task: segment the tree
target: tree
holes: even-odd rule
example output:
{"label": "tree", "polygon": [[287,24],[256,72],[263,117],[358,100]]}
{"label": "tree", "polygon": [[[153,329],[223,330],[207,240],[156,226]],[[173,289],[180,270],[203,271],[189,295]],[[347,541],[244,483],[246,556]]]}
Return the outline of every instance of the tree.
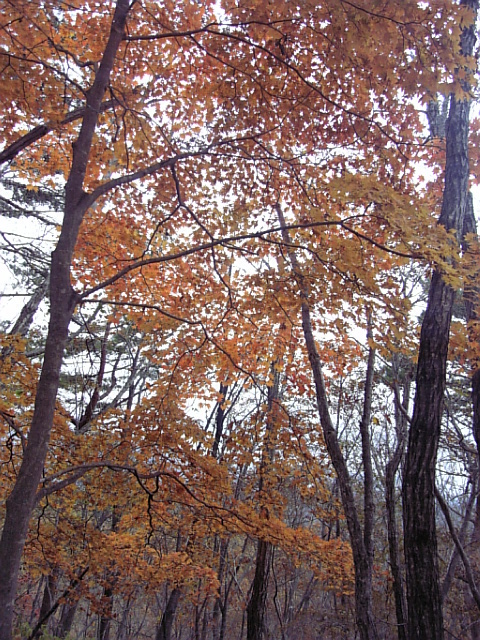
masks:
{"label": "tree", "polygon": [[[202,500],[225,510],[209,477],[225,488],[228,470],[207,458],[198,427],[185,410],[188,398],[211,402],[212,371],[216,372],[215,384],[227,384],[233,371],[239,371],[252,386],[266,380],[275,350],[268,339],[284,323],[295,340],[295,315],[299,310],[298,294],[288,275],[275,276],[281,228],[290,228],[293,238],[312,258],[305,273],[315,282],[315,300],[325,305],[324,330],[344,314],[345,304],[362,307],[361,293],[385,302],[396,286],[386,276],[395,257],[400,260],[422,254],[422,237],[431,232],[431,214],[415,191],[414,165],[416,145],[422,135],[419,118],[409,99],[439,90],[444,75],[459,62],[448,42],[459,21],[454,11],[431,11],[412,2],[385,8],[330,1],[302,5],[253,3],[249,5],[185,2],[181,4],[122,0],[100,7],[86,0],[73,6],[53,2],[5,3],[1,32],[3,80],[8,89],[2,96],[2,161],[27,190],[64,188],[63,220],[49,268],[49,324],[33,414],[19,470],[8,495],[0,551],[0,640],[10,639],[14,601],[22,555],[36,501],[74,484],[93,470],[103,468],[135,478],[152,509],[160,487],[167,497],[181,490],[189,509]],[[88,309],[90,304],[106,308],[107,324],[117,327],[123,314],[139,333],[152,336],[144,352],[153,362],[162,355],[165,366],[143,402],[131,402],[124,421],[119,419],[108,440],[117,458],[91,460],[81,444],[71,448],[88,461],[47,473],[57,442],[49,440],[55,420],[66,441],[70,438],[57,397],[62,362],[75,309]],[[273,208],[280,198],[288,211],[290,224],[278,226]],[[158,467],[153,469],[148,455],[138,463],[133,441],[157,455]],[[149,428],[153,418],[147,402],[168,420],[153,436]],[[177,455],[166,454],[155,439],[163,426]],[[241,259],[249,260],[255,276],[232,277]],[[94,391],[86,406],[93,418],[101,412]],[[184,474],[190,463],[195,469],[187,476],[197,491],[189,496]],[[103,415],[99,423],[105,433],[115,418]],[[269,522],[269,527],[287,536],[280,519]],[[275,301],[275,314],[264,314],[264,301]],[[236,527],[245,526],[241,508],[235,511]],[[262,526],[255,535],[269,539]],[[177,385],[179,396],[174,400],[171,385]],[[194,531],[202,528],[192,515]]]}
{"label": "tree", "polygon": [[[433,272],[426,311],[422,324],[417,367],[414,411],[409,433],[404,484],[405,547],[407,579],[408,623],[409,638],[413,640],[428,637],[442,639],[444,634],[438,568],[435,511],[435,467],[442,417],[451,316],[455,297],[455,288],[448,280],[442,266],[438,265]],[[468,84],[463,84],[466,95],[451,97],[446,130],[446,150],[445,183],[439,222],[448,232],[453,231],[457,242],[461,242],[469,189],[468,137],[470,100]],[[461,51],[466,58],[472,55],[475,39],[475,22],[478,6],[477,2],[463,2],[471,12],[469,20],[463,28],[461,38]]]}
{"label": "tree", "polygon": [[68,333],[68,328],[77,299],[70,282],[70,270],[73,252],[81,222],[90,204],[83,190],[84,180],[101,103],[107,88],[116,53],[122,40],[129,7],[127,2],[119,2],[114,15],[110,35],[94,82],[87,96],[84,116],[80,132],[73,149],[72,165],[65,188],[65,211],[62,229],[57,246],[53,254],[50,276],[50,320],[43,365],[38,387],[35,408],[26,448],[16,483],[6,503],[7,508],[0,546],[0,605],[4,613],[0,625],[0,638],[11,638],[13,606],[21,558],[37,489],[40,481],[47,452],[50,430],[52,425],[61,364]]}

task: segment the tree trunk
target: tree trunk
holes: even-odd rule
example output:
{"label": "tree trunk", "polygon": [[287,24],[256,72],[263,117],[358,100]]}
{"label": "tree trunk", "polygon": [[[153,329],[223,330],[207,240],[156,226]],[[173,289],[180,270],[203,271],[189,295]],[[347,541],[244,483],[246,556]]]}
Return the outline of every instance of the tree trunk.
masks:
{"label": "tree trunk", "polygon": [[161,622],[157,630],[156,636],[156,640],[170,640],[172,628],[176,612],[181,595],[181,588],[175,587],[171,592],[162,616]]}
{"label": "tree trunk", "polygon": [[[247,640],[262,640],[264,636],[266,604],[268,591],[270,562],[272,554],[272,544],[260,538],[257,543],[257,549],[254,578],[249,601],[247,605]],[[269,466],[272,462],[274,457],[274,435],[273,430],[275,418],[274,411],[274,404],[278,399],[279,395],[280,379],[279,372],[272,368],[274,383],[268,390],[268,403],[267,407],[265,441],[260,467],[259,492],[260,504],[262,500],[262,496],[266,474]],[[261,517],[268,519],[268,509],[262,509]]]}
{"label": "tree trunk", "polygon": [[110,634],[111,623],[113,612],[113,597],[114,595],[112,587],[105,587],[103,595],[104,599],[107,603],[106,610],[100,615],[98,624],[97,635],[97,640],[109,640]]}
{"label": "tree trunk", "polygon": [[67,637],[71,630],[76,612],[78,605],[78,600],[71,604],[67,602],[63,605],[59,621],[56,630],[55,634],[59,639],[63,639]]}
{"label": "tree trunk", "polygon": [[[218,539],[217,537],[216,543],[219,553],[219,565],[217,574],[217,578],[219,583],[219,592],[218,596],[215,600],[212,613],[212,640],[221,640],[222,636],[222,630],[225,626],[225,620],[227,608],[228,591],[228,587],[225,583],[225,575],[227,555],[227,551],[230,543],[230,539]],[[222,602],[222,585],[224,589],[224,598]]]}
{"label": "tree trunk", "polygon": [[[114,597],[115,571],[115,563],[112,561],[112,570],[107,572],[106,578],[108,585],[104,589],[103,597],[105,604],[105,609],[99,617],[97,632],[97,640],[109,640],[110,636],[111,622],[113,617]],[[111,531],[116,533],[121,516],[114,505],[112,512]]]}
{"label": "tree trunk", "polygon": [[251,595],[247,607],[247,640],[262,640],[264,636],[265,617],[265,613],[268,589],[269,566],[272,548],[272,544],[264,540],[259,540],[257,546],[257,551],[255,567],[255,574],[252,586]]}
{"label": "tree trunk", "polygon": [[[330,413],[320,357],[317,350],[313,333],[308,296],[308,288],[303,277],[295,253],[289,249],[289,257],[294,274],[297,279],[302,300],[301,309],[303,331],[315,385],[317,405],[322,429],[328,453],[336,472],[352,548],[355,576],[355,604],[356,624],[361,640],[379,640],[372,611],[372,546],[368,537],[372,531],[370,520],[373,515],[373,495],[365,496],[364,501],[366,526],[363,532],[357,510],[350,476]],[[277,212],[282,230],[283,241],[287,248],[291,246],[281,206],[277,205]],[[365,423],[369,408],[365,406],[361,425],[362,435],[362,452],[364,456],[367,443],[365,431]],[[363,460],[368,475],[371,471],[370,450],[367,458]],[[367,494],[372,489],[371,484],[368,480],[364,487]],[[369,366],[374,366],[371,352],[369,358]],[[369,384],[367,374],[366,395]],[[368,395],[365,396],[365,405],[368,403]]]}
{"label": "tree trunk", "polygon": [[[409,640],[442,640],[444,636],[442,606],[439,579],[435,510],[435,470],[443,407],[450,325],[455,292],[444,280],[441,270],[438,266],[432,276],[427,307],[421,329],[414,408],[409,435],[403,491],[407,596],[408,608],[408,630]],[[468,191],[469,165],[468,156],[469,100],[459,101],[452,95],[446,133],[446,156],[445,179],[442,207],[439,223],[449,231],[455,229],[459,242],[461,238]],[[472,54],[475,38],[474,25],[463,30],[461,38],[462,51],[467,57]],[[477,10],[478,0],[465,0],[461,3]]]}
{"label": "tree trunk", "polygon": [[403,387],[403,400],[399,398],[396,391],[395,408],[395,420],[397,436],[397,445],[392,457],[386,465],[385,493],[390,570],[392,575],[396,615],[398,640],[407,640],[407,627],[406,606],[400,562],[400,555],[398,545],[395,490],[395,478],[401,461],[404,454],[407,429],[406,416],[403,412],[407,411],[409,402],[411,381],[411,375],[407,373]]}
{"label": "tree trunk", "polygon": [[220,444],[223,434],[224,430],[225,414],[225,405],[227,397],[228,386],[221,382],[219,390],[219,395],[223,398],[219,403],[216,415],[215,427],[214,442],[212,446],[212,455],[214,458],[218,458],[219,448]]}
{"label": "tree trunk", "polygon": [[110,33],[103,57],[94,81],[87,94],[86,109],[79,135],[73,146],[72,164],[65,190],[65,208],[62,230],[55,250],[52,255],[50,274],[50,317],[43,364],[37,390],[33,417],[21,466],[14,486],[6,501],[6,512],[0,545],[0,640],[11,640],[15,598],[22,555],[47,453],[55,409],[61,365],[68,334],[68,328],[77,300],[70,281],[70,268],[75,245],[82,220],[91,202],[83,190],[83,184],[101,103],[109,82],[110,75],[118,48],[122,40],[127,15],[130,10],[129,0],[117,0]]}
{"label": "tree trunk", "polygon": [[44,631],[47,631],[50,620],[50,614],[55,602],[55,595],[57,580],[57,578],[54,571],[51,571],[47,577],[43,595],[42,602],[38,618],[39,622],[45,620],[45,624],[40,628],[38,630],[34,637],[38,638],[42,636]]}

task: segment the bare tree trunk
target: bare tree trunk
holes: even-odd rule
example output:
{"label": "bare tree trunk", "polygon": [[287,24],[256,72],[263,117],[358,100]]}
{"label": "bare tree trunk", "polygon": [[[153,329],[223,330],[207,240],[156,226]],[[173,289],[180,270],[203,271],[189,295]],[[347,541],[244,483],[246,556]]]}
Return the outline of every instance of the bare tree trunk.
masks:
{"label": "bare tree trunk", "polygon": [[181,590],[179,587],[175,587],[170,594],[158,628],[155,636],[156,640],[170,640],[173,623],[175,619],[176,612],[181,596]]}
{"label": "bare tree trunk", "polygon": [[247,640],[262,640],[264,636],[265,618],[265,612],[268,592],[269,572],[269,567],[272,548],[271,543],[260,539],[257,544],[257,550],[255,568],[255,574],[252,586],[251,595],[247,607]]}
{"label": "bare tree trunk", "polygon": [[[228,591],[227,586],[224,582],[227,557],[227,552],[230,541],[229,539],[218,539],[217,537],[216,543],[219,553],[219,564],[217,576],[220,587],[218,596],[215,600],[212,613],[212,636],[213,640],[220,640],[222,637],[222,627],[224,630],[227,607]],[[222,600],[222,585],[225,589],[223,603]]]}
{"label": "bare tree trunk", "polygon": [[55,594],[57,579],[55,572],[51,571],[47,577],[44,590],[42,601],[38,618],[41,621],[45,620],[45,624],[41,627],[38,630],[34,637],[38,638],[42,636],[44,631],[46,631],[49,625],[50,614],[55,602]]}
{"label": "bare tree trunk", "polygon": [[403,397],[401,401],[396,389],[395,408],[395,420],[397,436],[397,443],[393,455],[386,466],[385,491],[389,556],[390,565],[393,582],[398,640],[407,640],[407,625],[406,606],[398,544],[395,490],[395,478],[405,450],[405,444],[407,429],[406,411],[408,410],[411,382],[411,376],[407,375],[403,387]]}
{"label": "bare tree trunk", "polygon": [[[254,580],[252,584],[250,597],[247,607],[247,640],[262,640],[265,633],[265,618],[269,579],[269,571],[272,554],[272,545],[268,541],[260,539],[257,543],[257,549]],[[269,465],[273,460],[275,447],[274,442],[273,424],[275,420],[274,409],[274,403],[278,400],[280,380],[279,373],[273,368],[274,385],[268,388],[268,404],[267,408],[265,441],[260,468],[259,491],[260,500],[264,489],[265,476]],[[263,509],[263,517],[268,519],[268,509]]]}
{"label": "bare tree trunk", "polygon": [[[360,424],[360,430],[362,446],[362,458],[364,481],[364,505],[363,514],[364,518],[363,533],[364,548],[366,556],[366,571],[364,587],[369,597],[371,607],[372,581],[374,554],[374,539],[373,534],[375,510],[374,491],[374,482],[370,432],[371,410],[376,354],[374,349],[370,346],[368,356],[362,418]],[[372,326],[371,313],[368,311],[367,332],[367,343],[372,337]]]}
{"label": "bare tree trunk", "polygon": [[68,333],[68,328],[77,300],[77,295],[72,288],[70,280],[70,268],[75,245],[82,220],[91,202],[83,190],[83,183],[102,100],[108,85],[116,54],[122,40],[127,16],[131,8],[129,0],[117,0],[110,33],[98,71],[91,87],[87,93],[85,113],[79,135],[73,147],[72,164],[65,191],[65,208],[62,230],[55,250],[52,255],[50,275],[50,317],[43,364],[37,391],[34,412],[22,463],[13,489],[6,501],[6,512],[0,545],[0,640],[11,640],[15,597],[21,560],[26,540],[30,519],[35,505],[36,493],[41,479],[52,427],[61,366]]}
{"label": "bare tree trunk", "polygon": [[[356,623],[361,640],[379,640],[372,611],[372,543],[370,538],[372,531],[371,519],[373,515],[373,495],[365,495],[364,509],[365,527],[363,531],[357,510],[350,476],[330,413],[326,389],[323,377],[321,360],[315,343],[308,300],[308,289],[294,252],[287,248],[291,245],[280,205],[277,205],[277,212],[282,230],[283,241],[288,251],[292,268],[298,283],[302,300],[301,310],[303,331],[316,390],[317,407],[328,453],[336,472],[352,548],[355,573],[355,601]],[[368,409],[366,405],[362,419],[362,454],[367,457],[363,460],[367,475],[371,473],[370,451],[366,451],[369,445],[364,432]],[[371,481],[367,478],[365,489],[366,494],[373,489]],[[369,353],[369,366],[373,366],[373,357]],[[366,382],[366,395],[370,384]],[[368,396],[365,397],[365,406],[368,401]]]}
{"label": "bare tree trunk", "polygon": [[107,606],[106,610],[100,615],[98,623],[97,636],[97,640],[109,640],[110,636],[111,621],[113,613],[113,589],[110,587],[105,587],[104,592],[104,598],[107,602]]}
{"label": "bare tree trunk", "polygon": [[221,382],[219,390],[219,393],[222,399],[219,403],[217,411],[215,423],[215,427],[214,442],[212,448],[212,456],[216,458],[218,457],[219,448],[221,440],[223,435],[225,418],[225,404],[228,390],[228,386]]}
{"label": "bare tree trunk", "polygon": [[59,621],[56,629],[55,634],[59,639],[63,639],[67,637],[71,630],[78,605],[78,600],[71,604],[67,602],[63,605]]}
{"label": "bare tree trunk", "polygon": [[79,572],[77,577],[71,580],[70,584],[62,594],[53,602],[53,592],[51,592],[47,598],[48,604],[51,605],[49,609],[46,608],[46,601],[44,600],[45,607],[42,606],[42,614],[39,619],[31,634],[28,636],[27,640],[33,640],[39,636],[40,632],[45,629],[46,624],[60,606],[60,602],[70,595],[71,592],[74,591],[80,582],[88,572],[89,567],[87,566]]}
{"label": "bare tree trunk", "polygon": [[[455,292],[444,280],[441,269],[437,267],[434,271],[430,287],[428,302],[421,330],[416,383],[416,391],[413,414],[409,435],[403,491],[407,596],[408,608],[408,640],[442,640],[444,636],[442,606],[439,579],[435,510],[435,470],[443,407],[450,325]],[[469,114],[470,105],[468,100],[459,101],[452,95],[446,133],[446,156],[445,179],[442,207],[439,223],[449,231],[455,229],[459,241],[461,240],[468,190],[469,169],[468,148]],[[461,40],[462,50],[465,56],[471,56],[475,39],[474,25],[463,29]],[[463,0],[462,4],[477,10],[479,0]]]}
{"label": "bare tree trunk", "polygon": [[[111,621],[113,617],[114,593],[113,587],[115,582],[115,566],[113,561],[112,564],[112,571],[107,573],[108,586],[105,587],[103,595],[106,606],[99,617],[97,632],[97,640],[109,640],[110,637]],[[121,517],[117,510],[114,506],[112,512],[111,531],[116,532]]]}
{"label": "bare tree trunk", "polygon": [[449,509],[445,501],[438,490],[436,489],[435,494],[438,502],[444,515],[448,529],[464,565],[466,578],[470,588],[470,590],[478,609],[480,612],[480,593],[476,585],[471,565],[456,531],[450,515]]}

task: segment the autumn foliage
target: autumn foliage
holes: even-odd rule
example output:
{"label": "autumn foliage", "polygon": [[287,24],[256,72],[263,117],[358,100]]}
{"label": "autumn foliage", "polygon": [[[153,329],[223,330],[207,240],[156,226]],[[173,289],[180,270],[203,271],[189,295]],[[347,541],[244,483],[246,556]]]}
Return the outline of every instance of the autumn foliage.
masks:
{"label": "autumn foliage", "polygon": [[[397,625],[384,509],[388,462],[399,456],[392,477],[394,495],[410,409],[409,398],[419,345],[419,321],[433,268],[455,290],[469,289],[473,305],[479,256],[473,231],[460,256],[458,235],[437,224],[442,202],[445,156],[445,140],[428,129],[427,112],[447,99],[469,100],[466,83],[476,64],[461,51],[461,36],[474,20],[474,4],[449,2],[251,1],[49,1],[1,1],[0,48],[1,207],[6,224],[1,247],[10,271],[3,290],[22,292],[23,310],[3,305],[0,350],[0,519],[6,523],[1,558],[10,557],[12,532],[18,528],[18,562],[6,571],[13,581],[0,594],[9,609],[0,639],[45,637],[152,638],[280,638],[352,637],[359,622],[359,565],[338,473],[317,407],[311,353],[304,344],[307,309],[340,451],[344,458],[359,524],[368,528],[362,496],[370,491],[376,505],[371,556],[371,603],[378,631],[362,638],[393,637]],[[452,384],[478,367],[478,317],[458,313],[449,350]],[[247,629],[246,614],[261,545],[268,551],[264,578],[267,597],[265,629]],[[471,431],[447,425],[463,475],[476,458],[461,448]],[[468,424],[472,410],[457,392],[451,422]],[[359,425],[371,435],[371,453],[362,452]],[[463,628],[452,608],[447,617],[451,630]],[[368,488],[367,460],[372,461],[373,485]],[[21,504],[29,505],[16,526]]]}

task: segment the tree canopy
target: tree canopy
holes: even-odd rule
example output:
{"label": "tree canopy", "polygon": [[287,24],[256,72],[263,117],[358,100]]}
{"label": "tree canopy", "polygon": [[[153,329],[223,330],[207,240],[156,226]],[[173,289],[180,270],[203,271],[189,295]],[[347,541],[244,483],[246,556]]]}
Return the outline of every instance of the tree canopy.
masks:
{"label": "tree canopy", "polygon": [[[468,119],[475,88],[475,24],[478,0],[421,2],[359,1],[87,1],[16,0],[0,2],[1,251],[8,273],[2,294],[0,429],[1,459],[0,640],[41,637],[152,638],[280,638],[346,637],[355,625],[362,639],[442,637],[446,626],[458,633],[466,619],[479,628],[475,585],[476,559],[462,552],[467,536],[480,535],[471,515],[478,484],[478,275],[478,251],[471,189],[477,170],[476,124]],[[462,589],[442,589],[444,561],[453,545],[468,577],[462,620],[446,597],[461,598]],[[438,448],[452,457],[449,470],[462,478],[450,484]],[[443,529],[435,512],[435,491],[447,516]],[[403,480],[403,527],[398,495]]]}

